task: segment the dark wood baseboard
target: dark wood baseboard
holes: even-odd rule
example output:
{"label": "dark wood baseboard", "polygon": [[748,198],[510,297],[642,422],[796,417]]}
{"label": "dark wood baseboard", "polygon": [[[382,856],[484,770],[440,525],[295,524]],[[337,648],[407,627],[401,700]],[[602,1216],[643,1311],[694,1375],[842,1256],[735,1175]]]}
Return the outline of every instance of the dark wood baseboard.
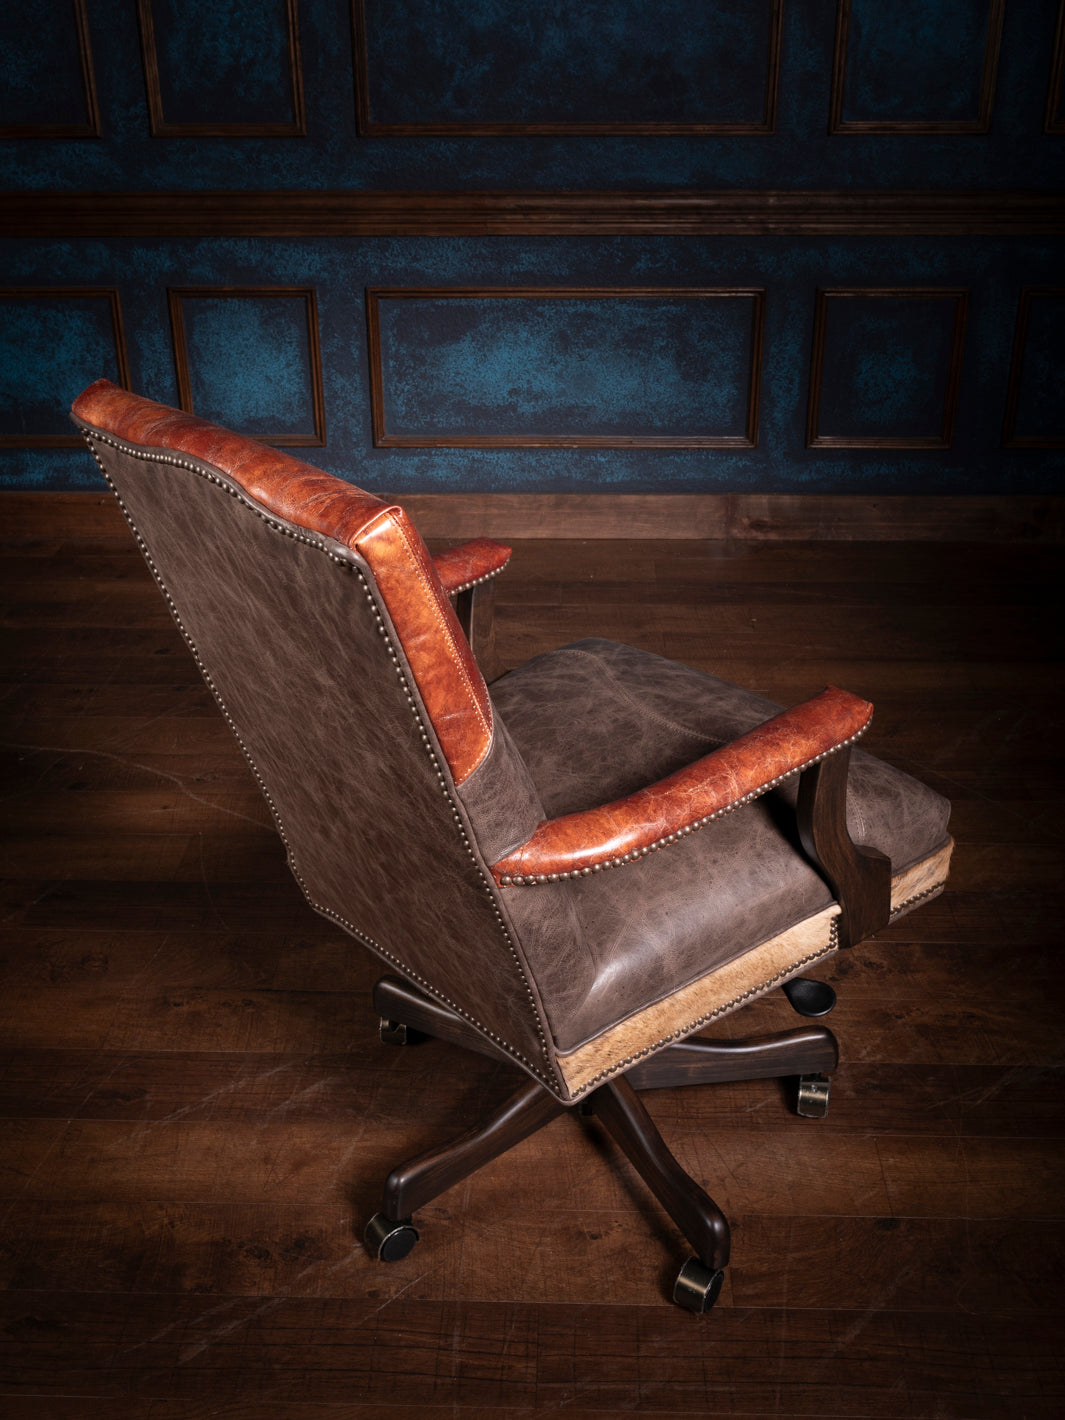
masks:
{"label": "dark wood baseboard", "polygon": [[607,538],[822,540],[1059,540],[1065,529],[1065,498],[712,494],[561,494],[423,495],[405,496],[402,501],[426,536],[493,536]]}
{"label": "dark wood baseboard", "polygon": [[[663,539],[737,539],[750,540],[1052,542],[1065,540],[1065,496],[878,496],[750,494],[517,494],[412,494],[399,497],[426,538],[458,539],[484,535],[498,538]],[[124,524],[116,505],[106,493],[9,492],[0,495],[0,536],[18,540],[46,536],[94,538],[125,534]]]}

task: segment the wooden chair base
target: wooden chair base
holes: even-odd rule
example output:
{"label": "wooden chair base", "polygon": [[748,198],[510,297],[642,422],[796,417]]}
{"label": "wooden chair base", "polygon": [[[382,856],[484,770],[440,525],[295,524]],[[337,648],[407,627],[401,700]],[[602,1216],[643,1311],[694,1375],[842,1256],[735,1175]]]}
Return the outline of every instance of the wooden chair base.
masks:
{"label": "wooden chair base", "polygon": [[[529,1080],[484,1121],[453,1140],[397,1166],[386,1179],[382,1208],[366,1226],[366,1245],[377,1257],[391,1262],[405,1256],[419,1239],[412,1215],[419,1208],[564,1113],[596,1119],[625,1154],[695,1251],[678,1276],[672,1297],[681,1305],[695,1312],[709,1310],[718,1295],[729,1256],[729,1225],[720,1209],[671,1154],[639,1097],[637,1090],[758,1078],[799,1076],[798,1113],[820,1118],[827,1110],[828,1084],[826,1073],[837,1065],[838,1051],[834,1035],[823,1026],[806,1026],[760,1038],[722,1041],[688,1039],[661,1052],[597,1088],[577,1110],[567,1109],[536,1081]],[[508,1058],[459,1017],[397,977],[384,977],[372,993],[384,1040],[403,1045],[423,1035],[434,1036],[504,1060]]]}

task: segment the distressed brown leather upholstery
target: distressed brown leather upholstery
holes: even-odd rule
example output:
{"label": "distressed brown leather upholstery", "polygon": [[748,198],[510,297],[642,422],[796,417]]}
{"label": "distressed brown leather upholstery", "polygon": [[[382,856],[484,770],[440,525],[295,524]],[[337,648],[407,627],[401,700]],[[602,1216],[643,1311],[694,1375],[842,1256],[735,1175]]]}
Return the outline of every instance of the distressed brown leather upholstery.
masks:
{"label": "distressed brown leather upholstery", "polygon": [[74,417],[111,485],[178,624],[269,803],[292,870],[310,904],[396,969],[373,990],[385,1039],[417,1029],[505,1059],[533,1077],[477,1128],[392,1170],[365,1235],[371,1254],[396,1262],[417,1242],[414,1211],[581,1099],[624,1151],[696,1251],[678,1273],[673,1300],[698,1313],[714,1305],[730,1252],[726,1216],[668,1152],[635,1090],[710,1080],[799,1075],[798,1112],[823,1115],[837,1043],[822,1025],[755,1040],[714,1041],[692,1033],[779,984],[805,1015],[831,1008],[832,990],[798,975],[943,888],[950,854],[946,802],[893,768],[851,750],[873,711],[860,697],[831,687],[789,711],[703,673],[620,644],[590,639],[534,659],[487,687],[461,625],[485,631],[484,603],[474,615],[475,589],[505,566],[510,550],[483,538],[432,559],[404,511],[282,453],[98,381],[75,402]]}
{"label": "distressed brown leather upholstery", "polygon": [[[760,798],[632,867],[519,890],[512,899],[512,912],[522,920],[539,916],[544,895],[566,900],[585,951],[577,968],[571,959],[561,968],[546,941],[540,971],[566,977],[568,983],[545,993],[551,1009],[561,996],[566,1006],[551,1016],[555,1039],[562,1053],[571,1051],[613,1025],[832,905],[831,889],[801,851],[795,828],[795,777]],[[772,702],[687,667],[617,643],[590,639],[531,660],[492,685],[497,718],[505,723],[550,816],[568,815],[674,774],[714,748],[731,743],[780,711]],[[887,852],[897,877],[948,845],[948,802],[909,777],[858,751],[852,759],[848,805],[849,828],[855,841]]]}
{"label": "distressed brown leather upholstery", "polygon": [[[483,539],[433,561],[404,512],[288,456],[99,381],[76,401],[74,415],[118,496],[175,616],[270,803],[294,872],[310,903],[477,1030],[564,1103],[835,951],[838,905],[826,877],[799,844],[795,807],[796,773],[848,744],[864,730],[871,707],[845,692],[829,691],[791,712],[710,676],[616,643],[590,639],[537,658],[486,687],[453,612],[448,595],[499,570],[509,552]],[[898,912],[941,889],[949,856],[946,801],[897,771],[859,753],[852,762],[847,808],[850,836],[891,858],[892,908]]]}

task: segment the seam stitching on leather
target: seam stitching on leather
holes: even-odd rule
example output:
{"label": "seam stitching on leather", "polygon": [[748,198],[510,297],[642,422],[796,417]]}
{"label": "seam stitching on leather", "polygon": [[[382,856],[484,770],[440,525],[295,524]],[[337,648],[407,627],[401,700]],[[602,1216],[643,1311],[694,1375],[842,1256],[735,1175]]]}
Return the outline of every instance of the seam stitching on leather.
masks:
{"label": "seam stitching on leather", "polygon": [[166,585],[132,517],[94,447],[93,438],[143,462],[156,462],[186,469],[222,489],[278,533],[323,552],[339,569],[356,572],[377,619],[379,633],[383,636],[442,791],[452,811],[459,837],[477,872],[508,949],[533,1008],[533,1018],[544,1059],[552,1066],[554,1058],[547,1044],[529,982],[490,885],[468,839],[408,685],[386,627],[364,577],[357,567],[334,554],[320,539],[295,531],[259,510],[239,488],[190,462],[153,449],[149,456],[141,449],[94,430],[81,432],[128,525],[175,622],[267,802],[286,853],[288,864],[308,903],[322,915],[340,924],[357,939],[397,966],[457,1014],[474,1025],[560,1098],[559,1084],[567,1088],[556,1072],[551,1078],[524,1055],[422,978],[416,971],[338,913],[316,902],[299,870],[282,819],[251,754],[230,715],[223,698],[199,656],[198,649],[184,625]]}
{"label": "seam stitching on leather", "polygon": [[507,560],[495,568],[478,577],[473,578],[457,586],[443,589],[448,596],[453,596],[488,582],[508,566],[511,559],[508,555]]}
{"label": "seam stitching on leather", "polygon": [[429,598],[432,610],[444,639],[448,654],[464,683],[472,706],[488,739],[488,743],[482,750],[475,765],[463,776],[463,780],[483,761],[491,742],[492,728],[490,720],[486,718],[469,675],[455,644],[446,620],[442,613],[433,587],[424,572],[407,535],[402,519],[393,517],[393,522],[400,534],[409,561]]}
{"label": "seam stitching on leather", "polygon": [[740,798],[642,847],[632,849],[629,853],[570,870],[556,873],[504,874],[497,878],[501,886],[534,886],[550,882],[565,881],[583,877],[602,871],[626,866],[677,842],[713,822],[756,800],[787,780],[803,772],[857,741],[864,734],[872,719],[871,713],[864,725],[852,735],[799,765],[764,783]]}

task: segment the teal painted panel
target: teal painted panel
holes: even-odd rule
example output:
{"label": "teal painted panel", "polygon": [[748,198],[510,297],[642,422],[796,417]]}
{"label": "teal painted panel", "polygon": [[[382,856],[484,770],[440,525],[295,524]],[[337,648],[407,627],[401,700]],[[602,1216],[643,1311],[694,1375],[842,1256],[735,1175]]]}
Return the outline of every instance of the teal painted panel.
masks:
{"label": "teal painted panel", "polygon": [[107,295],[39,294],[20,296],[0,291],[0,439],[8,441],[70,439],[75,435],[67,414],[72,400],[86,385],[102,375],[119,382],[123,377],[122,362],[116,347],[111,302]]}
{"label": "teal painted panel", "polygon": [[[677,492],[1029,494],[1062,490],[1061,449],[1001,446],[1020,288],[1060,289],[1061,242],[1050,238],[921,238],[904,240],[656,237],[556,238],[469,237],[288,240],[192,239],[9,241],[0,244],[0,257],[10,285],[117,286],[128,337],[131,388],[174,407],[180,402],[167,300],[168,288],[313,288],[317,296],[328,443],[305,454],[311,463],[387,497],[412,492]],[[558,288],[562,272],[573,286],[654,289],[765,288],[764,331],[757,446],[446,447],[384,447],[374,444],[366,313],[366,289]],[[968,321],[952,447],[806,447],[813,328],[819,288],[918,287],[969,291]],[[310,428],[299,319],[291,316],[254,333],[246,321],[203,344],[197,397],[215,418],[262,429],[268,417],[283,414],[291,430]],[[883,350],[867,352],[881,372],[827,390],[831,417],[861,415],[860,429],[933,431],[941,359],[923,362],[922,343],[936,334],[926,320],[893,346],[889,327],[871,333]],[[69,354],[34,381],[35,396],[63,428],[63,413],[82,385],[115,369],[101,302],[89,330],[52,331],[48,341]],[[620,323],[603,336],[600,396],[615,428],[674,429],[711,407],[681,369],[627,412],[610,394],[607,375],[621,360]],[[76,448],[0,448],[0,480],[7,487],[98,487],[93,461]],[[428,384],[410,394],[409,415],[449,428],[454,406]],[[24,339],[17,335],[0,350],[0,390],[25,389]],[[709,367],[704,390],[739,389],[738,364]],[[483,383],[477,397],[483,418],[501,420],[508,407],[485,398]],[[680,341],[684,309],[661,324]],[[551,411],[544,365],[539,380],[540,409]],[[589,428],[573,407],[568,428]],[[1038,412],[1025,404],[1026,429]],[[718,410],[739,411],[726,397]],[[9,403],[7,426],[18,427]]]}
{"label": "teal painted panel", "polygon": [[71,0],[11,0],[0,6],[0,128],[8,126],[88,128],[92,118],[87,105],[79,45],[77,12]]}
{"label": "teal painted panel", "polygon": [[885,5],[881,0],[852,0],[847,52],[844,121],[973,121],[977,119],[992,0],[897,0]]}
{"label": "teal painted panel", "polygon": [[560,296],[484,294],[459,296],[382,294],[378,302],[385,431],[393,437],[650,439],[656,437],[744,439],[750,421],[752,348],[757,334],[758,297],[753,293],[634,296],[588,292]]}
{"label": "teal painted panel", "polygon": [[858,297],[828,299],[826,309],[823,374],[818,435],[834,437],[935,438],[941,434],[951,358],[956,307],[955,297],[911,298]]}
{"label": "teal painted panel", "polygon": [[1065,437],[1065,290],[1054,293],[1033,293],[1028,312],[1028,321],[1019,374],[1018,397],[1013,437],[1023,439],[1064,441]]}
{"label": "teal painted panel", "polygon": [[285,0],[150,0],[163,117],[168,124],[293,124],[296,114],[290,74],[288,20]]}
{"label": "teal painted panel", "polygon": [[[832,0],[784,0],[776,131],[603,136],[591,132],[480,137],[468,132],[419,137],[367,136],[358,132],[350,0],[299,0],[299,34],[308,137],[233,134],[152,137],[134,0],[91,0],[89,12],[104,134],[98,141],[0,140],[0,189],[25,192],[100,191],[111,192],[453,190],[646,190],[1053,189],[1065,182],[1065,140],[1042,134],[1058,0],[1008,0],[992,123],[988,135],[829,134],[836,8]],[[219,27],[220,71],[263,86],[245,102],[211,89],[217,78],[198,56],[214,31],[206,0],[188,0],[179,29],[205,36],[182,56],[177,32],[159,38],[162,73],[191,87],[178,116],[220,122],[291,120],[292,102],[282,61],[283,28],[275,0],[258,12],[244,0],[244,15],[262,14],[274,47],[259,58],[240,61],[235,43]],[[657,30],[660,6],[648,6],[625,53],[607,46],[602,57],[620,74],[612,94],[601,90],[596,112],[624,120],[680,112]],[[692,89],[701,119],[758,118],[765,98],[764,42],[743,37],[723,76],[710,67],[705,87]],[[378,51],[373,84],[393,68],[397,99],[388,113],[415,122],[425,113],[412,101],[442,82],[429,52],[415,46],[406,52]],[[572,4],[564,11],[564,46],[595,57],[597,7]],[[694,37],[706,32],[704,0],[671,0],[662,22],[683,9]],[[719,11],[751,19],[752,33],[767,12],[763,0],[729,0]],[[473,94],[469,111],[516,111],[510,94]],[[970,73],[971,45],[946,67]],[[562,64],[550,80],[564,91],[571,70]],[[50,71],[38,71],[43,94],[54,93]],[[539,88],[542,114],[550,107],[551,90]],[[738,91],[726,92],[732,76],[744,75]],[[558,269],[555,282],[574,281],[572,273]],[[16,0],[5,9],[18,18],[23,6]],[[636,14],[627,0],[617,14]],[[424,0],[430,18],[437,0]]]}
{"label": "teal painted panel", "polygon": [[308,299],[303,293],[288,295],[270,294],[174,295],[180,302],[192,406],[197,415],[250,435],[271,437],[278,441],[316,441],[314,389],[316,376],[308,326]]}
{"label": "teal painted panel", "polygon": [[566,0],[444,0],[365,0],[367,96],[371,123],[385,125],[581,124],[712,123],[761,124],[765,108],[774,5],[768,0],[658,0],[650,14],[645,0],[587,0],[577,7]]}

